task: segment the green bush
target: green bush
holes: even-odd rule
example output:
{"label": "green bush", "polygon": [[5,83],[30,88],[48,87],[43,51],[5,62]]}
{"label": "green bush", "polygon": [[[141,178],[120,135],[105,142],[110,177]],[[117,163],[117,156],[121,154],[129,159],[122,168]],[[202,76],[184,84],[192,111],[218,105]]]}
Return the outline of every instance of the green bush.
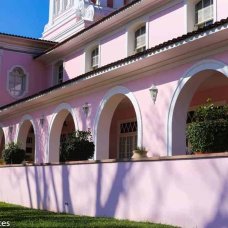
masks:
{"label": "green bush", "polygon": [[24,161],[25,157],[25,150],[21,149],[19,145],[19,144],[12,142],[8,144],[4,147],[3,154],[2,156],[6,164],[20,164]]}
{"label": "green bush", "polygon": [[72,161],[87,160],[94,157],[94,151],[95,147],[93,142],[92,141],[91,131],[77,131],[73,133],[67,136],[65,140],[61,143],[60,150],[60,161],[63,162],[68,161]]}
{"label": "green bush", "polygon": [[227,105],[223,106],[215,106],[209,99],[206,104],[199,107],[195,112],[194,117],[195,121],[191,123],[187,126],[187,138],[191,145],[191,150],[194,152],[221,152],[228,151],[228,107]]}

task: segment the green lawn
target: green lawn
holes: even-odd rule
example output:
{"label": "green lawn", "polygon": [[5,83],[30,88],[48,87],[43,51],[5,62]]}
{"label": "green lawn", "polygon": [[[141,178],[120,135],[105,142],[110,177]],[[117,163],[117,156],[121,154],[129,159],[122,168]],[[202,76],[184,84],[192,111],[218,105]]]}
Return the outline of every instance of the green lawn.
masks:
{"label": "green lawn", "polygon": [[51,227],[61,227],[61,228],[65,227],[69,227],[97,228],[108,227],[106,228],[113,227],[122,227],[157,228],[171,228],[174,226],[156,224],[148,223],[141,223],[119,220],[108,218],[97,218],[77,216],[66,214],[54,213],[40,210],[36,210],[10,204],[0,203],[0,221],[10,221],[10,227]]}

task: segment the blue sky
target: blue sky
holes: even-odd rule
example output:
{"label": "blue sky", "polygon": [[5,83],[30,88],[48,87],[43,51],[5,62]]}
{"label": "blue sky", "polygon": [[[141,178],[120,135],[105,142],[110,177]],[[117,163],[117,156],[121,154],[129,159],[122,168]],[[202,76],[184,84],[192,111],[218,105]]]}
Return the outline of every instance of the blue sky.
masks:
{"label": "blue sky", "polygon": [[0,9],[0,32],[19,35],[37,38],[40,38],[42,34],[44,26],[47,23],[48,19],[49,0],[1,0]]}

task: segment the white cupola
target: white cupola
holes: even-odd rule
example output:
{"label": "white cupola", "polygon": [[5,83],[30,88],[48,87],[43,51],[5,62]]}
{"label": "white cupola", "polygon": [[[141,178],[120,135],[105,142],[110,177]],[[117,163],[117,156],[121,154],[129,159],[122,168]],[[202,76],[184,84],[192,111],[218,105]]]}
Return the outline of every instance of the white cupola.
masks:
{"label": "white cupola", "polygon": [[117,9],[123,6],[125,2],[124,0],[49,0],[49,20],[45,27],[43,32],[42,39],[50,40],[60,42],[64,40],[83,29],[87,27],[93,23],[98,20]]}

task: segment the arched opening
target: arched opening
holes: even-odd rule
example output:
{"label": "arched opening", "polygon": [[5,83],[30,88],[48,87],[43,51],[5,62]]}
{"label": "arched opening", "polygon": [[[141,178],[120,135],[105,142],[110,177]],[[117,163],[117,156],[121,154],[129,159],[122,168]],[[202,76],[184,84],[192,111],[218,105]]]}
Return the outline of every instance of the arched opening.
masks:
{"label": "arched opening", "polygon": [[112,118],[109,134],[109,158],[112,159],[118,158],[120,159],[127,158],[131,158],[132,156],[132,151],[136,148],[137,144],[137,123],[136,114],[133,106],[130,100],[126,97],[121,100],[121,101],[117,106]]}
{"label": "arched opening", "polygon": [[5,146],[5,139],[4,132],[2,128],[0,128],[0,159],[2,159],[2,152]]}
{"label": "arched opening", "polygon": [[205,103],[209,97],[216,105],[223,105],[228,103],[228,80],[226,75],[219,70],[215,69],[203,69],[190,76],[185,82],[183,86],[178,88],[175,93],[178,94],[174,103],[173,111],[169,117],[171,116],[170,121],[170,129],[168,125],[168,134],[171,129],[168,141],[168,151],[170,155],[188,154],[190,152],[188,143],[186,140],[186,128],[189,123],[194,120],[192,119],[195,109]]}
{"label": "arched opening", "polygon": [[21,148],[25,150],[26,152],[25,156],[25,160],[28,162],[35,162],[35,141],[35,132],[34,127],[31,121],[30,120],[25,120],[21,125],[18,134],[17,142],[20,144]]}
{"label": "arched opening", "polygon": [[95,158],[101,160],[101,159],[118,158],[127,158],[131,157],[132,150],[137,146],[142,146],[142,123],[140,110],[137,102],[135,98],[131,92],[127,89],[120,86],[112,89],[106,94],[101,103],[96,116],[95,121],[95,130],[94,134],[96,146],[95,151]]}
{"label": "arched opening", "polygon": [[51,127],[49,143],[49,162],[59,162],[60,156],[60,149],[61,141],[63,141],[67,136],[67,135],[72,133],[75,132],[76,129],[73,117],[71,113],[66,109],[63,109],[55,116]]}

